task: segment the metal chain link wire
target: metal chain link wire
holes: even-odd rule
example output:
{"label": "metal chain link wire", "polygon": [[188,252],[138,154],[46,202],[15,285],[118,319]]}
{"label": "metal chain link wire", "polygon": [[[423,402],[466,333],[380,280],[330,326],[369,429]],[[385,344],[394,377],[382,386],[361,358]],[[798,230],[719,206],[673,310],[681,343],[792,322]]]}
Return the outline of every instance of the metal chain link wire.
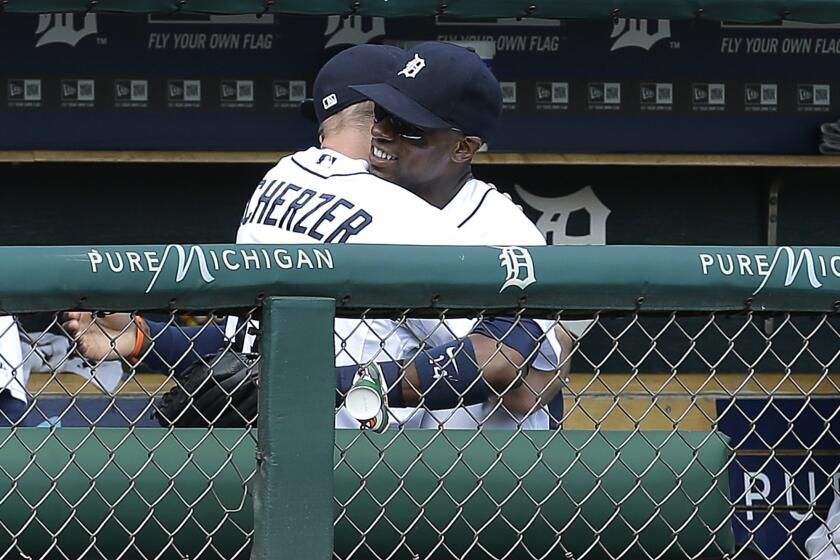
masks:
{"label": "metal chain link wire", "polygon": [[[602,313],[572,317],[557,311],[551,318],[570,334],[571,345],[549,376],[562,385],[563,411],[550,419],[540,399],[545,389],[520,362],[516,380],[504,387],[488,386],[489,403],[479,408],[430,411],[422,397],[417,408],[389,412],[393,427],[382,436],[351,428],[336,438],[336,474],[356,482],[335,498],[336,559],[397,558],[766,558],[807,557],[803,539],[822,523],[838,483],[840,319],[834,314]],[[251,496],[256,432],[252,430],[144,430],[157,425],[151,416],[161,395],[179,382],[176,368],[187,361],[212,359],[195,353],[194,346],[157,373],[123,358],[114,361],[82,359],[56,312],[33,328],[34,317],[16,317],[21,356],[4,355],[0,363],[15,374],[4,382],[7,392],[26,375],[27,402],[20,418],[6,417],[0,445],[18,459],[0,465],[0,558],[247,558],[253,531]],[[348,318],[336,332],[336,362],[358,363],[357,342],[364,330],[364,360],[400,361],[403,368],[444,340],[460,339],[494,314],[441,311],[433,318],[408,309],[386,315],[375,309]],[[197,321],[171,310],[158,318],[188,340],[207,330],[224,331],[224,310],[209,312]],[[706,496],[723,500],[728,508],[716,526],[706,525],[701,502]],[[700,448],[712,441],[724,441],[728,452],[720,465],[705,464]],[[504,402],[515,391],[533,397],[531,414],[513,413]],[[669,464],[664,451],[669,444],[688,448],[691,459],[683,465]],[[661,549],[648,549],[644,532],[654,527],[670,535]],[[640,440],[658,451],[642,464],[627,459]],[[510,458],[520,444],[523,433],[534,459],[526,466]],[[611,472],[628,473],[622,493],[607,493]],[[714,537],[727,527],[735,533],[735,549],[723,550]],[[660,472],[678,482],[671,488],[652,488],[645,482]],[[556,481],[548,493],[536,491],[530,481],[538,474]],[[528,419],[542,413],[555,429],[529,430]],[[693,531],[707,544],[687,549],[678,534]],[[549,445],[566,444],[571,451],[561,462],[550,457]],[[398,435],[420,425],[426,427],[408,448]],[[87,329],[99,329],[115,343],[122,331],[101,330],[97,313]],[[599,482],[583,490],[567,482],[583,475]],[[583,449],[597,443],[607,450],[595,462]],[[357,452],[373,449],[375,460],[362,465],[353,458]],[[474,423],[474,430],[458,430],[452,419]],[[237,335],[225,339],[224,351],[234,351]],[[507,482],[503,493],[492,490],[500,476]],[[567,504],[567,514],[556,516],[556,503]],[[575,538],[584,533],[592,537],[582,548]],[[437,445],[451,453],[426,456]],[[678,517],[669,508],[677,501],[684,506]],[[64,427],[86,428],[65,438]],[[598,517],[583,513],[597,503]],[[427,487],[410,486],[419,475]],[[399,481],[383,489],[383,479]],[[456,489],[446,481],[466,481]]]}
{"label": "metal chain link wire", "polygon": [[[16,375],[28,377],[28,400],[26,414],[14,422],[1,444],[14,457],[27,458],[20,463],[0,464],[0,510],[7,513],[0,516],[0,558],[247,558],[253,530],[252,497],[248,488],[254,476],[255,431],[247,430],[147,430],[160,425],[151,417],[162,394],[180,383],[174,368],[186,359],[212,363],[214,358],[189,351],[156,373],[123,357],[115,360],[80,357],[75,340],[62,328],[62,315],[57,313],[48,318],[16,317],[22,351],[20,363],[13,364]],[[217,314],[212,311],[188,332],[186,324],[196,320],[174,311],[154,316],[189,340],[208,330],[224,330]],[[94,312],[92,321],[84,330],[104,335],[113,350],[131,323],[115,330],[99,325],[108,314]],[[17,428],[40,426],[35,432]],[[25,326],[36,321],[37,330]],[[153,338],[149,353],[156,352]]]}
{"label": "metal chain link wire", "polygon": [[[573,346],[555,372],[563,379],[564,409],[552,438],[564,439],[571,431],[589,430],[591,440],[608,431],[622,430],[624,437],[609,445],[612,457],[605,466],[587,465],[581,456],[559,469],[543,463],[559,481],[554,496],[532,496],[527,518],[506,518],[505,502],[522,496],[493,496],[481,485],[491,470],[471,473],[474,483],[463,497],[453,496],[442,482],[447,473],[457,470],[469,446],[483,444],[496,458],[496,463],[514,474],[515,467],[505,465],[504,451],[512,438],[497,438],[484,418],[468,412],[477,428],[465,444],[447,424],[452,415],[436,416],[426,446],[440,439],[455,451],[450,464],[431,463],[424,458],[423,447],[418,447],[411,462],[389,464],[389,447],[398,443],[395,436],[384,442],[362,433],[337,443],[337,472],[355,468],[343,460],[357,446],[375,443],[381,451],[377,463],[351,473],[360,480],[355,492],[336,500],[338,533],[353,535],[353,544],[335,552],[335,559],[425,557],[430,552],[436,558],[571,558],[668,557],[748,557],[765,558],[808,557],[802,542],[823,520],[838,484],[838,433],[838,317],[830,315],[683,313],[657,314],[601,313],[569,323],[559,312],[555,319],[573,332]],[[710,546],[700,551],[681,550],[675,538],[669,550],[649,550],[636,546],[646,524],[659,523],[675,534],[699,518],[699,506],[678,523],[669,520],[662,506],[682,491],[678,485],[659,496],[648,495],[650,518],[644,522],[626,517],[621,507],[631,499],[630,493],[608,497],[608,512],[601,525],[586,527],[596,538],[583,551],[563,547],[581,518],[557,522],[543,513],[544,505],[562,493],[578,509],[597,498],[598,489],[577,497],[559,482],[578,465],[600,480],[608,469],[620,466],[636,474],[632,489],[643,489],[642,479],[653,469],[664,465],[661,455],[639,470],[623,463],[622,453],[635,434],[645,439],[652,431],[665,432],[667,440],[681,440],[694,450],[720,432],[728,436],[728,458],[714,473],[704,464],[708,481],[728,478],[728,512],[721,526],[704,528]],[[382,468],[407,481],[418,470],[438,473],[433,493],[416,492],[406,483],[385,496],[374,488]],[[443,311],[433,328],[414,333],[417,345],[414,354],[428,352],[434,332],[442,331],[456,339],[448,312]],[[463,512],[470,500],[482,500],[497,513],[483,525],[464,528]],[[496,403],[482,411],[510,419],[508,426],[522,432],[521,417],[506,409],[503,396],[512,389],[490,390]],[[557,538],[539,550],[529,549],[524,536],[535,524],[544,524]],[[434,526],[421,513],[435,501],[448,501],[453,516]],[[736,540],[736,550],[717,549],[713,537],[725,523],[733,528]],[[392,429],[404,430],[416,425],[415,416],[434,414],[421,406],[409,416],[392,415]],[[381,513],[358,522],[352,516],[354,501],[369,501]],[[486,544],[500,527],[510,529],[510,546],[501,553]],[[626,546],[598,541],[618,525],[631,530]],[[394,503],[412,501],[421,517],[395,520]],[[436,544],[420,554],[411,548],[412,533],[426,533]],[[393,547],[388,554],[368,542],[384,531],[394,532]],[[411,331],[408,309],[394,319],[395,328]],[[386,335],[378,339],[381,353],[390,359],[406,358],[389,351]],[[721,488],[712,484],[699,490],[701,495],[720,494]],[[529,472],[515,474],[519,488],[527,483]],[[572,366],[568,379],[559,372],[569,359]],[[698,440],[685,437],[690,433],[707,434]],[[672,471],[675,479],[682,483],[682,472]]]}

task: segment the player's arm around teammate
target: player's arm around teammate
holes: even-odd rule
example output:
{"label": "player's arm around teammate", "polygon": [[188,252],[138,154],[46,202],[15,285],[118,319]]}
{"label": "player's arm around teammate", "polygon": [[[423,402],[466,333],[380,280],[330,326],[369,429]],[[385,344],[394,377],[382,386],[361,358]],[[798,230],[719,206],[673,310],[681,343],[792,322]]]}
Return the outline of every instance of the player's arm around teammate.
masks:
{"label": "player's arm around teammate", "polygon": [[[433,42],[419,45],[406,54],[403,67],[383,82],[352,87],[375,102],[370,158],[371,170],[374,174],[404,187],[446,213],[453,200],[468,195],[477,182],[472,177],[471,162],[481,146],[493,136],[498,127],[502,111],[501,90],[498,82],[480,58],[473,52],[451,44]],[[448,352],[478,365],[483,383],[470,384],[471,389],[487,385],[489,398],[515,393],[541,347],[556,359],[562,351],[549,327],[524,318],[494,332],[493,325],[483,324],[484,328],[464,339],[451,341],[450,346],[430,349],[427,353],[438,358]],[[409,368],[400,382],[405,403],[415,405],[418,392],[429,384],[426,364],[422,359],[417,365],[417,375]],[[463,378],[465,365],[453,359],[448,361],[453,371],[441,371],[440,365],[430,368],[436,378],[448,373],[450,378]],[[519,389],[520,398],[511,397],[510,404],[524,414],[534,409],[533,399],[529,404],[526,389]],[[553,398],[562,382],[540,382],[546,399]],[[483,195],[458,227],[479,213],[487,198]],[[484,237],[476,236],[469,244],[488,244]],[[547,373],[556,379],[557,367],[550,367]],[[437,406],[426,397],[423,404],[430,408]],[[534,244],[545,244],[537,231]],[[494,223],[496,230],[505,228],[506,222]]]}
{"label": "player's arm around teammate", "polygon": [[[402,383],[393,386],[399,402],[412,404],[422,398],[429,408],[457,406],[465,402],[477,402],[491,395],[505,395],[519,383],[536,351],[536,341],[543,336],[534,323],[523,319],[510,330],[504,324],[493,333],[493,322],[487,322],[485,328],[490,330],[429,350],[429,359],[397,364],[399,368],[406,368]],[[428,202],[441,208],[470,178],[469,165],[486,132],[495,127],[500,109],[500,94],[494,78],[484,93],[498,96],[497,107],[472,115],[478,135],[468,133],[473,127],[449,127],[413,130],[396,118],[383,116],[378,119],[379,128],[391,125],[392,129],[371,145],[371,165],[380,177],[405,187]],[[217,328],[199,331],[193,339],[190,331],[145,324],[142,331],[121,317],[111,315],[104,322],[124,321],[124,325],[113,325],[113,332],[98,328],[86,328],[81,316],[69,316],[66,328],[76,338],[81,352],[115,354],[132,359],[145,356],[147,363],[157,356],[164,358],[163,362],[176,363],[183,368],[200,355],[196,347],[220,348],[225,342]],[[445,372],[441,367],[440,357],[449,358],[447,367],[461,367],[463,372],[470,388],[477,389],[466,398],[465,392],[440,390],[432,397],[428,394],[430,386],[441,387],[434,381]],[[322,123],[323,143],[341,154],[350,148],[337,146],[337,140],[342,138],[358,148],[359,127],[339,129],[347,134],[342,136]],[[394,152],[395,143],[388,144],[386,135],[409,144],[406,150]],[[500,345],[498,333],[516,330],[518,343],[514,344],[508,335]],[[443,56],[450,56],[452,45],[444,48]],[[457,47],[458,58],[468,52]],[[149,352],[152,338],[156,347],[154,352]],[[471,53],[469,64],[479,59]],[[88,342],[85,338],[98,338],[97,342]],[[431,219],[426,227],[436,227]],[[453,244],[468,244],[453,239]],[[442,96],[450,92],[443,88]],[[126,354],[129,345],[132,353]],[[339,390],[347,389],[340,384]]]}

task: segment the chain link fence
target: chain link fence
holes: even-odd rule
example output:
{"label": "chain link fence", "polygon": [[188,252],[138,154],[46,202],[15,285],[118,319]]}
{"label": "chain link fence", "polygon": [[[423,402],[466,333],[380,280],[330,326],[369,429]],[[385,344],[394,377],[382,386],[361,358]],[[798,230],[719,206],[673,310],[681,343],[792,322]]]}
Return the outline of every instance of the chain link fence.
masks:
{"label": "chain link fence", "polygon": [[[0,558],[247,558],[253,531],[252,495],[249,491],[255,472],[256,431],[215,429],[199,430],[150,429],[161,427],[155,416],[162,395],[179,384],[172,367],[152,373],[145,364],[113,355],[89,358],[80,354],[77,341],[83,336],[100,335],[113,350],[131,323],[101,326],[111,315],[93,313],[92,322],[74,336],[63,328],[63,314],[18,315],[6,323],[0,339],[6,392],[18,384],[27,388],[25,407],[5,407],[0,422],[10,427],[2,432],[0,489]],[[174,313],[158,317],[178,332],[183,333],[183,318]],[[211,315],[200,331],[219,328]],[[218,358],[203,355],[199,360],[212,365]]]}
{"label": "chain link fence", "polygon": [[[486,404],[435,412],[423,404],[390,410],[391,429],[381,436],[352,426],[338,408],[336,445],[335,558],[639,558],[807,557],[803,539],[821,524],[835,491],[838,458],[837,421],[840,318],[832,314],[690,313],[597,313],[567,321],[558,311],[551,322],[566,333],[563,356],[550,371],[528,370],[524,359],[508,386],[489,385]],[[235,352],[237,335],[224,337],[224,311],[197,317],[173,312],[158,316],[166,334],[186,340],[188,350],[175,356],[158,353],[153,339],[147,354],[165,365],[158,372],[126,358],[80,356],[78,342],[82,336],[102,335],[115,350],[130,325],[114,329],[112,315],[93,313],[93,321],[76,335],[65,332],[59,312],[46,318],[21,315],[7,325],[1,339],[19,338],[20,358],[3,356],[4,365],[16,372],[9,383],[28,379],[26,413],[5,420],[14,427],[3,438],[2,539],[6,557],[75,558],[247,558],[253,532],[251,484],[255,473],[256,432],[252,430],[145,430],[160,425],[154,414],[163,394],[178,384],[186,364],[197,361],[213,366],[220,357],[198,354],[195,342],[211,333],[224,342],[221,352]],[[475,335],[476,326],[500,314],[440,311],[433,318],[405,308],[384,317],[382,309],[340,319],[335,333],[337,362],[397,361],[404,366],[442,341]],[[704,453],[710,442],[724,442],[724,454]],[[413,428],[422,428],[408,444],[399,435]],[[562,442],[567,457],[548,452]],[[38,332],[27,328],[35,318],[44,323]],[[524,434],[529,450],[512,436]],[[254,427],[253,419],[242,418],[242,427]],[[725,537],[734,530],[736,544]]]}
{"label": "chain link fence", "polygon": [[[587,311],[528,306],[458,309],[384,304],[353,308],[337,297],[334,348],[328,349],[337,366],[362,367],[371,362],[395,362],[407,405],[388,409],[390,428],[382,434],[361,427],[336,407],[330,513],[333,559],[620,558],[815,558],[832,553],[837,522],[825,521],[838,483],[840,315],[832,311],[708,310],[708,306],[651,309]],[[236,411],[236,421],[219,425],[225,406],[206,419],[209,428],[178,428],[177,418],[156,418],[165,394],[179,385],[187,394],[187,409],[195,408],[203,388],[185,383],[185,371],[195,362],[216,369],[227,354],[260,369],[267,355],[282,361],[269,335],[263,305],[195,311],[141,309],[122,314],[93,310],[87,322],[69,329],[62,311],[6,314],[0,338],[5,391],[0,446],[0,558],[248,558],[255,543],[255,520],[254,508],[267,500],[258,481],[260,469],[272,464],[258,438],[256,417]],[[471,338],[487,399],[440,410],[430,406],[429,391],[412,379],[412,365],[422,358],[443,365],[437,347]],[[540,326],[531,356],[511,351],[508,338],[514,327],[533,320]],[[284,453],[320,445],[305,429],[290,435]],[[307,408],[310,397],[281,383],[272,389]],[[259,418],[260,429],[292,426],[295,419],[283,415]],[[136,347],[137,314],[153,325],[145,346]],[[504,318],[512,327],[498,336],[481,327]],[[236,394],[248,381],[225,387],[229,407],[238,405]],[[806,537],[820,529],[826,536],[805,546]],[[309,464],[295,464],[303,487]],[[336,405],[344,399],[336,371]],[[444,374],[433,382],[458,387]],[[329,366],[312,374],[333,379]],[[297,341],[296,354],[314,350]],[[7,404],[24,395],[23,408]],[[446,358],[455,361],[463,344]]]}

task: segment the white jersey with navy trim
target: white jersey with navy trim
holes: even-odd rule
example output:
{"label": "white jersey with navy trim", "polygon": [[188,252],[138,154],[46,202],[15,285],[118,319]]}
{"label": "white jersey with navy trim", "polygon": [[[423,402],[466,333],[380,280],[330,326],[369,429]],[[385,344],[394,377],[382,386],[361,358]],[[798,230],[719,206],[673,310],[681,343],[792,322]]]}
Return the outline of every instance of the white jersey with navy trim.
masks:
{"label": "white jersey with navy trim", "polygon": [[[469,243],[459,239],[463,236],[439,210],[405,189],[369,174],[366,161],[352,159],[331,150],[311,148],[282,159],[265,175],[248,202],[236,238],[237,243],[300,244],[327,243],[352,243],[418,245],[456,245]],[[336,324],[336,362],[339,366],[365,363],[370,360],[385,361],[399,359],[398,352],[404,343],[398,333],[392,334],[395,325],[389,320],[368,320],[361,324],[359,320],[337,319]],[[231,337],[235,331],[235,321],[229,319],[226,334]],[[253,335],[244,344],[244,350],[248,350],[253,341]]]}
{"label": "white jersey with navy trim", "polygon": [[[542,234],[517,205],[493,186],[476,179],[472,179],[465,183],[453,199],[442,209],[442,213],[468,238],[483,245],[514,246],[542,246],[546,244]],[[476,428],[479,424],[485,428],[515,429],[519,426],[526,429],[548,429],[550,420],[545,410],[539,410],[525,417],[515,415],[499,406],[494,398],[485,403],[454,409],[425,412],[420,418],[420,427],[434,428],[442,424],[447,428],[465,429]],[[465,335],[472,329],[474,322],[469,319],[446,320],[446,329],[437,322],[426,320],[410,320],[409,328],[425,340],[426,347],[434,347]],[[532,365],[538,370],[555,371],[562,351],[553,330],[554,323],[550,321],[538,321],[546,336]],[[403,352],[412,352],[413,348],[404,348]]]}
{"label": "white jersey with navy trim", "polygon": [[[510,200],[487,184],[476,180],[469,181],[443,210],[433,207],[412,193],[368,173],[366,162],[352,159],[332,151],[312,148],[281,160],[261,181],[248,203],[237,236],[237,243],[305,244],[310,243],[379,243],[415,245],[544,245],[540,232]],[[435,346],[468,334],[474,324],[472,320],[447,320],[445,329],[435,320],[410,320],[410,325],[398,327],[393,321],[337,319],[336,324],[336,365],[351,365],[372,360],[394,360],[409,357],[428,333],[427,345]],[[491,415],[486,411],[498,408],[495,402],[452,411],[440,411],[435,417],[450,418],[446,427],[475,427],[477,417],[488,427],[514,427],[518,423],[503,410]],[[407,427],[419,427],[424,422],[425,412],[415,409],[402,409],[397,415]],[[521,422],[528,428],[547,428],[547,416],[536,412]],[[336,427],[357,428],[359,424],[342,409],[337,412]]]}
{"label": "white jersey with navy trim", "polygon": [[[544,246],[547,242],[537,227],[512,200],[487,183],[471,178],[442,211],[458,226],[459,231],[484,244],[506,246]],[[479,423],[486,428],[513,429],[520,425],[526,429],[546,429],[550,426],[547,411],[538,410],[524,418],[499,407],[493,399],[485,403],[450,411],[433,411],[424,416],[421,425],[425,427],[437,427],[440,421],[448,428],[475,428]],[[546,371],[556,370],[561,354],[560,346],[554,333],[552,321],[538,321],[546,335],[544,342],[540,346],[538,358],[532,363],[534,368]]]}
{"label": "white jersey with navy trim", "polygon": [[405,189],[369,174],[366,161],[352,159],[330,150],[311,148],[282,159],[267,173],[254,192],[245,210],[237,235],[237,243],[276,243],[283,244],[348,243],[426,245],[458,244],[457,239],[462,236],[441,214],[439,210]]}
{"label": "white jersey with navy trim", "polygon": [[542,246],[546,244],[544,237],[536,226],[511,199],[497,190],[494,186],[476,179],[469,179],[455,196],[442,210],[445,216],[463,233],[485,245],[503,245]]}
{"label": "white jersey with navy trim", "polygon": [[26,404],[28,395],[27,387],[29,378],[29,369],[24,366],[22,355],[21,341],[17,324],[13,316],[1,316],[0,321],[0,391],[5,390],[14,398]]}

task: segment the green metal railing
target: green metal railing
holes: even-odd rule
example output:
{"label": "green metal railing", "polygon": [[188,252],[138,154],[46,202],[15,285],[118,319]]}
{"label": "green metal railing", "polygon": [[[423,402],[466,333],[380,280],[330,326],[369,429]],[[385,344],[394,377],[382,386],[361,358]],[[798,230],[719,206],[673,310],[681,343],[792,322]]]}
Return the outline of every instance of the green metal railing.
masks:
{"label": "green metal railing", "polygon": [[7,0],[0,6],[9,12],[30,13],[69,12],[97,12],[251,14],[269,13],[295,15],[348,15],[394,17],[426,17],[441,16],[466,18],[501,17],[582,18],[610,18],[617,17],[682,19],[702,17],[714,20],[761,23],[783,19],[816,23],[832,23],[840,21],[840,7],[837,2],[821,0],[786,0],[757,2],[740,0],[719,1],[709,0],[592,0],[585,2],[574,0],[529,0],[521,3],[508,0],[461,0],[446,2],[438,0],[403,0],[399,2],[383,0],[334,0],[313,2],[304,0],[287,0],[280,2],[260,0],[90,0]]}
{"label": "green metal railing", "polygon": [[[262,308],[260,418],[256,449],[240,430],[175,430],[130,428],[12,429],[0,431],[0,495],[8,498],[0,510],[0,548],[42,558],[59,549],[64,556],[144,557],[210,554],[231,558],[252,546],[252,558],[402,557],[499,558],[514,546],[525,546],[538,558],[560,551],[568,557],[605,558],[630,557],[703,558],[734,552],[733,514],[727,469],[732,460],[728,438],[715,430],[704,432],[658,431],[459,431],[435,438],[436,431],[402,431],[380,435],[334,430],[333,320],[366,311],[410,310],[418,316],[433,316],[441,310],[526,310],[535,316],[611,311],[654,314],[684,312],[798,312],[834,314],[840,305],[840,248],[615,247],[461,248],[456,247],[207,245],[195,246],[0,248],[0,259],[8,265],[0,277],[0,306],[7,314],[66,310],[225,309]],[[256,456],[254,478],[246,474]]]}
{"label": "green metal railing", "polygon": [[[741,310],[834,312],[840,305],[840,249],[832,247],[662,247],[640,246],[571,247],[532,247],[510,273],[506,263],[518,257],[492,247],[429,247],[318,245],[288,246],[253,245],[101,247],[0,248],[0,257],[10,265],[0,278],[0,306],[8,312],[83,308],[117,310],[178,308],[182,310],[255,306],[269,295],[333,298],[339,310],[378,308],[456,309],[500,309],[524,307],[547,310],[737,311]],[[523,289],[507,281],[530,271],[535,279]]]}

